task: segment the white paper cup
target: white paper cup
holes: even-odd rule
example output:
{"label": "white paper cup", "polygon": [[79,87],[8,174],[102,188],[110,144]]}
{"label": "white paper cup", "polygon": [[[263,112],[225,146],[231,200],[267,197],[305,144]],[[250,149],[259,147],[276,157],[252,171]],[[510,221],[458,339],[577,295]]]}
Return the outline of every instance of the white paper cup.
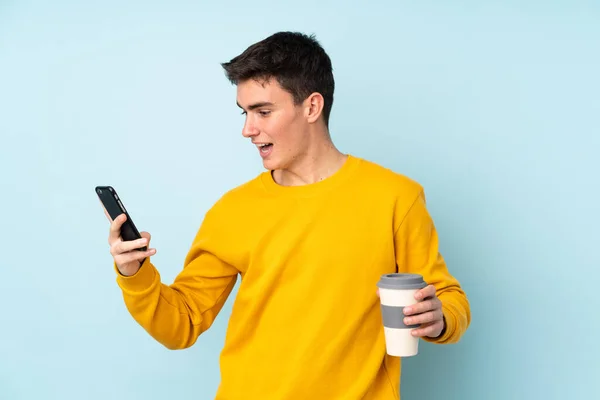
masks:
{"label": "white paper cup", "polygon": [[419,338],[412,336],[411,331],[420,325],[406,325],[403,321],[405,316],[403,311],[404,307],[418,303],[414,296],[417,291],[427,286],[421,275],[416,274],[395,273],[382,275],[377,285],[379,289],[382,317],[384,328],[387,354],[397,357],[408,357],[418,355]]}

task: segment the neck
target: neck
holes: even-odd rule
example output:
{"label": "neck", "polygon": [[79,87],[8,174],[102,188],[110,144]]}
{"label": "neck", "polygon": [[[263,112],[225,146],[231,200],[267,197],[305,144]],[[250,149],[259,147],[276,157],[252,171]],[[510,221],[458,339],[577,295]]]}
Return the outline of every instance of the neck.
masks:
{"label": "neck", "polygon": [[279,184],[283,186],[299,186],[314,183],[323,180],[337,172],[343,165],[347,158],[347,156],[340,152],[328,137],[326,139],[320,140],[316,143],[311,144],[305,153],[294,161],[294,163],[286,168],[276,170],[272,172],[273,179]]}

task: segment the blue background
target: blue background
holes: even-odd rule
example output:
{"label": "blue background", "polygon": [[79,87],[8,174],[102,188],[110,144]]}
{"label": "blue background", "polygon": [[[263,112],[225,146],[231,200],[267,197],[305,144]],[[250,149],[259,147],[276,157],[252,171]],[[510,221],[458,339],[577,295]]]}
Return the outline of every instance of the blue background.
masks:
{"label": "blue background", "polygon": [[337,87],[331,127],[334,140],[342,151],[373,160],[419,181],[425,186],[430,209],[440,231],[442,253],[470,296],[473,324],[460,343],[449,347],[423,344],[420,356],[405,361],[402,388],[403,399],[599,399],[599,274],[600,116],[600,7],[598,2],[375,1],[370,3],[333,1],[276,2],[125,2],[9,1],[0,1],[0,160],[2,227],[0,234],[0,399],[212,399],[219,381],[218,358],[233,297],[213,326],[191,350],[167,351],[147,335],[127,313],[116,283],[107,244],[108,226],[93,189],[97,185],[114,185],[140,229],[151,231],[158,254],[153,258],[166,283],[174,280],[205,212],[222,193],[263,171],[256,150],[241,135],[243,120],[235,104],[235,88],[226,81],[219,64],[277,30],[297,30],[315,34],[333,59]]}

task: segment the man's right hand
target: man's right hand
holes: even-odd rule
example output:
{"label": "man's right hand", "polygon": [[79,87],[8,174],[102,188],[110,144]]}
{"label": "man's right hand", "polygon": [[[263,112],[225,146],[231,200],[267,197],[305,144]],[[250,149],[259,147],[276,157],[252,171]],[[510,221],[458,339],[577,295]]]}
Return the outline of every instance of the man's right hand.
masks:
{"label": "man's right hand", "polygon": [[[151,236],[148,232],[140,232],[141,239],[130,241],[123,241],[120,232],[121,225],[126,221],[126,214],[119,215],[113,222],[106,212],[107,217],[111,223],[110,228],[108,242],[110,246],[110,252],[120,273],[125,276],[132,276],[140,269],[142,260],[155,254],[157,250],[149,247]],[[142,251],[137,249],[147,245],[147,251]]]}

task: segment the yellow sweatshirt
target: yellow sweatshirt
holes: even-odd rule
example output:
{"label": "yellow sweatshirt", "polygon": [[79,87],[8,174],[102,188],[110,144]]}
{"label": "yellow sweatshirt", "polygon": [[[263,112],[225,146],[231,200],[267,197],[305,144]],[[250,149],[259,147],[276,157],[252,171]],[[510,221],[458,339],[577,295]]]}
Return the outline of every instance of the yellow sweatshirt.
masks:
{"label": "yellow sweatshirt", "polygon": [[382,274],[399,271],[422,274],[427,283],[436,285],[448,328],[440,338],[426,340],[439,343],[456,343],[470,324],[469,303],[457,280],[451,275],[438,251],[438,236],[426,207],[422,188],[418,183],[369,161],[349,155],[343,167],[332,176],[320,182],[304,186],[284,187],[276,184],[268,171],[226,193],[207,213],[186,257],[183,269],[170,286],[162,282],[158,271],[148,258],[132,277],[116,275],[127,307],[133,317],[150,335],[169,349],[182,349],[193,345],[200,334],[210,327],[240,276],[241,282],[233,307],[221,359],[221,380],[216,400],[399,400],[400,360],[386,355],[383,326],[376,284]]}

